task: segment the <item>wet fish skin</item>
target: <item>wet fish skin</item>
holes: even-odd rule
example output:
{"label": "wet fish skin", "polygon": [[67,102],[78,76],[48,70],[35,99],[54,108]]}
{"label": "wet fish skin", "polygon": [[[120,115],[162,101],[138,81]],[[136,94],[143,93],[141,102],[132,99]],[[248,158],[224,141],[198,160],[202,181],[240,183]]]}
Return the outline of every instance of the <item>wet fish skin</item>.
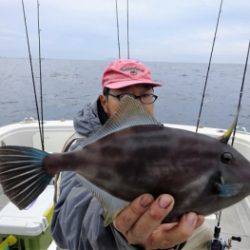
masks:
{"label": "wet fish skin", "polygon": [[[192,211],[203,215],[207,215],[236,203],[242,199],[250,193],[250,162],[233,148],[213,138],[184,130],[168,128],[155,125],[144,125],[129,128],[109,135],[83,148],[82,150],[65,154],[58,154],[57,156],[61,163],[62,170],[71,170],[75,171],[96,185],[102,188],[111,194],[126,201],[131,201],[143,193],[149,193],[156,197],[164,193],[171,194],[175,200],[175,207],[172,213],[169,214],[165,221],[175,221],[183,214]],[[225,164],[222,160],[224,153],[234,156],[230,163]],[[226,197],[222,195],[219,187],[232,187]],[[53,156],[48,156],[46,161],[51,163],[47,169],[55,169],[49,158]]]}
{"label": "wet fish skin", "polygon": [[[124,202],[114,202],[110,195],[95,187],[100,187],[113,195],[126,201],[130,201],[144,193],[151,193],[156,197],[163,193],[170,193],[175,199],[175,207],[165,221],[176,221],[181,214],[191,211],[206,215],[236,203],[250,193],[250,162],[234,149],[226,145],[235,125],[236,119],[228,131],[218,140],[202,135],[182,130],[163,127],[155,118],[148,114],[140,103],[130,96],[123,97],[117,111],[95,134],[81,141],[81,145],[75,151],[61,154],[50,154],[34,148],[19,146],[8,146],[0,147],[0,180],[5,194],[21,209],[25,208],[40,195],[52,179],[53,175],[61,171],[74,170],[83,177],[83,185],[99,199],[105,211],[105,225],[111,222],[117,211],[123,206]],[[86,179],[93,183],[86,183]]]}

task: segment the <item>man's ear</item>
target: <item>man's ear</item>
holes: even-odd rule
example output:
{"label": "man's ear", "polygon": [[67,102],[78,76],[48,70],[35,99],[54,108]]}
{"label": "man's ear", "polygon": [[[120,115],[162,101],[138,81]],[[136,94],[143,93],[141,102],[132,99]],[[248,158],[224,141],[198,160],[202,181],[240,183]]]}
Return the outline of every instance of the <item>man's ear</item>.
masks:
{"label": "man's ear", "polygon": [[101,104],[106,114],[108,114],[108,101],[106,96],[102,95],[100,95],[99,98]]}

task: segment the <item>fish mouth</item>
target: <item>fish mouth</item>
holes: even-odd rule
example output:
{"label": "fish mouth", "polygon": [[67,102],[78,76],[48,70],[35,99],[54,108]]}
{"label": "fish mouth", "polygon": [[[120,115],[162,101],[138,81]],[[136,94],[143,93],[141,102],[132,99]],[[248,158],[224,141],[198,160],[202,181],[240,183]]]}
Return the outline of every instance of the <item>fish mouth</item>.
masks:
{"label": "fish mouth", "polygon": [[240,195],[240,196],[246,193],[250,194],[250,180],[249,171],[244,171],[246,172],[245,174],[239,171],[227,171],[221,170],[216,173],[214,180],[213,178],[214,188],[214,189],[218,196],[218,197],[225,198],[234,197]]}

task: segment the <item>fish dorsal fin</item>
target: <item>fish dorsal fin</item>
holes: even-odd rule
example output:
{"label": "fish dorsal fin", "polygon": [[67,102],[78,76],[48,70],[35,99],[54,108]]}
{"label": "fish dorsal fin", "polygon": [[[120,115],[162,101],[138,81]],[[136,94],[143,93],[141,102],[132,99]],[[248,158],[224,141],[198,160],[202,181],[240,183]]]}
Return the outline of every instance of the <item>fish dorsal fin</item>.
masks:
{"label": "fish dorsal fin", "polygon": [[132,97],[130,96],[125,96],[125,97],[121,99],[121,102],[118,109],[112,117],[107,121],[103,127],[103,131],[108,131],[108,132],[113,130],[122,129],[129,127],[141,125],[161,125],[152,115],[147,112],[141,103]]}
{"label": "fish dorsal fin", "polygon": [[153,116],[146,111],[141,103],[130,96],[126,96],[121,99],[121,102],[117,110],[114,115],[110,117],[107,121],[94,135],[84,139],[80,139],[81,141],[80,143],[81,147],[94,142],[95,141],[106,136],[107,135],[121,130],[130,127],[141,125],[155,125],[162,126],[162,124],[156,120]]}
{"label": "fish dorsal fin", "polygon": [[225,143],[223,144],[227,144],[234,130],[235,128],[236,130],[237,120],[237,115],[234,119],[234,120],[231,126],[230,125],[230,129],[229,127],[224,134],[218,138],[220,142]]}

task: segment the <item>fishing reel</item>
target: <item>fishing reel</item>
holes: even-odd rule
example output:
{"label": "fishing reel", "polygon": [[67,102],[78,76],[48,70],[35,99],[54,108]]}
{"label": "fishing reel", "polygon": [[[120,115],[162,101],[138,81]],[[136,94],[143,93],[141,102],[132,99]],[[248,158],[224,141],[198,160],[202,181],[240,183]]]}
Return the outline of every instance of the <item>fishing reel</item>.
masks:
{"label": "fishing reel", "polygon": [[232,249],[232,241],[236,241],[241,242],[241,237],[232,236],[227,242],[220,238],[217,238],[219,239],[214,238],[211,243],[210,250],[224,250],[228,249],[228,250]]}
{"label": "fishing reel", "polygon": [[221,250],[232,249],[232,241],[236,241],[241,242],[241,237],[231,236],[233,237],[229,238],[227,242],[220,238],[220,233],[221,229],[219,225],[220,223],[220,214],[219,217],[218,223],[215,227],[214,232],[214,237],[212,241],[211,242],[210,246],[210,250]]}

